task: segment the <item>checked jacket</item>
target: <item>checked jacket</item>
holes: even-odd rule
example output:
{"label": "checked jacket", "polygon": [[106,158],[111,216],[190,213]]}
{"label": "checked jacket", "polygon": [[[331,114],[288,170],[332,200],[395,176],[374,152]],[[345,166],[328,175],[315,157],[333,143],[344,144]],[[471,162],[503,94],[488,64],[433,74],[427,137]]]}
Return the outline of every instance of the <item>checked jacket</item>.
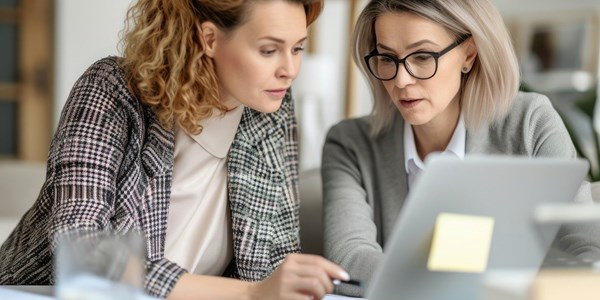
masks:
{"label": "checked jacket", "polygon": [[[53,261],[56,247],[55,235],[70,230],[109,230],[118,232],[139,231],[145,233],[147,253],[145,289],[151,296],[166,297],[185,270],[164,257],[165,238],[172,180],[174,145],[174,132],[163,128],[150,108],[144,105],[130,92],[116,57],[108,57],[96,62],[82,75],[73,88],[64,109],[49,151],[46,180],[34,205],[24,216],[0,250],[0,284],[23,285],[45,285],[54,283]],[[263,280],[281,263],[287,254],[299,251],[298,152],[296,124],[292,99],[289,90],[279,111],[268,114],[263,114],[246,107],[228,156],[228,193],[231,212],[234,253],[232,276],[248,281]]]}

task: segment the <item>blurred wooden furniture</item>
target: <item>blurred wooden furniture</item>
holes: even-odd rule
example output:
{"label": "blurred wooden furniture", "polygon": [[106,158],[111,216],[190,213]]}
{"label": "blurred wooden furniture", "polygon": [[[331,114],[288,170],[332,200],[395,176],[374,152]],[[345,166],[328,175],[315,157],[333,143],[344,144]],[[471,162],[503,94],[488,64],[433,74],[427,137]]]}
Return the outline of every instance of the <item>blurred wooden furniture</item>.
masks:
{"label": "blurred wooden furniture", "polygon": [[348,118],[355,117],[357,112],[356,78],[357,76],[356,72],[357,68],[354,64],[352,57],[352,50],[354,28],[358,17],[360,8],[358,0],[350,0],[349,16],[348,23],[348,47],[349,51],[347,51],[346,76],[346,82],[345,84],[346,90],[344,118]]}
{"label": "blurred wooden furniture", "polygon": [[5,158],[32,161],[45,161],[52,133],[52,102],[53,86],[52,81],[53,55],[53,22],[54,0],[20,0],[18,1],[5,1],[0,4],[0,43],[4,49],[0,53],[0,111],[0,133],[0,157]]}

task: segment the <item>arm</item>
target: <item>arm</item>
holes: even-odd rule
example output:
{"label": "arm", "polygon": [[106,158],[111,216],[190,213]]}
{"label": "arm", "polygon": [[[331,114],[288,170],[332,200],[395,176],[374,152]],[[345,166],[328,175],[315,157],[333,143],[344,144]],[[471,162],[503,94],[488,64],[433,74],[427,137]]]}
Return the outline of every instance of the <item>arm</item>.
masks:
{"label": "arm", "polygon": [[170,300],[199,299],[221,299],[225,300],[230,299],[235,300],[233,299],[247,300],[251,299],[249,296],[251,292],[252,283],[234,279],[212,276],[193,275],[186,272],[179,280],[173,290],[169,295],[167,299]]}
{"label": "arm", "polygon": [[[106,59],[93,65],[76,83],[64,108],[59,126],[51,148],[48,164],[49,173],[47,183],[49,187],[47,196],[53,203],[49,221],[48,238],[51,243],[50,251],[54,253],[56,247],[55,236],[71,230],[94,232],[113,230],[122,225],[114,224],[115,220],[124,220],[136,218],[130,215],[115,216],[116,208],[121,205],[115,202],[120,191],[117,187],[120,180],[119,171],[127,154],[131,155],[138,150],[127,148],[136,146],[131,136],[139,133],[131,128],[142,121],[133,119],[137,108],[137,100],[131,97],[114,61]],[[183,269],[167,259],[163,259],[156,261],[146,261],[145,289],[153,296],[165,297],[184,273]],[[124,230],[130,227],[135,225],[125,225]]]}
{"label": "arm", "polygon": [[[89,68],[77,82],[73,88],[63,111],[56,135],[50,149],[47,181],[49,197],[53,203],[50,213],[50,240],[54,241],[56,235],[73,230],[91,232],[110,229],[110,220],[114,208],[117,174],[125,154],[126,134],[125,129],[127,122],[126,117],[118,108],[117,101],[112,94],[115,89],[109,82],[110,75],[102,74],[106,67],[100,62]],[[52,251],[56,247],[56,243],[51,243]]]}
{"label": "arm", "polygon": [[319,256],[299,254],[290,254],[271,276],[261,282],[248,282],[227,278],[187,274],[183,275],[169,296],[168,300],[178,300],[191,299],[204,300],[221,299],[226,300],[230,299],[235,300],[243,299],[252,300],[314,299],[321,299],[325,294],[330,293],[333,289],[332,279],[348,280],[348,275],[340,267]]}
{"label": "arm", "polygon": [[[560,117],[545,97],[540,97],[543,104],[530,111],[526,115],[525,124],[529,124],[528,131],[528,136],[532,136],[532,140],[529,144],[533,146],[530,150],[533,156],[548,156],[553,157],[576,158],[577,153],[566,128]],[[566,224],[561,227],[555,239],[554,244],[562,250],[574,255],[584,258],[600,259],[600,227],[598,223],[575,223],[573,224]],[[583,205],[594,205],[592,200],[590,186],[589,182],[584,181],[576,195],[574,201]]]}
{"label": "arm", "polygon": [[[342,127],[338,126],[332,128],[328,134],[324,146],[322,164],[323,192],[323,200],[324,248],[325,256],[349,272],[350,276],[363,280],[369,280],[382,255],[382,249],[377,240],[377,233],[378,229],[374,221],[373,209],[367,198],[367,192],[363,184],[368,179],[363,177],[363,173],[359,162],[360,156],[367,157],[366,153],[357,153],[350,140],[357,140],[347,136],[352,134],[351,130],[358,130],[351,126]],[[341,292],[350,295],[359,295],[364,292],[354,287],[342,287]]]}

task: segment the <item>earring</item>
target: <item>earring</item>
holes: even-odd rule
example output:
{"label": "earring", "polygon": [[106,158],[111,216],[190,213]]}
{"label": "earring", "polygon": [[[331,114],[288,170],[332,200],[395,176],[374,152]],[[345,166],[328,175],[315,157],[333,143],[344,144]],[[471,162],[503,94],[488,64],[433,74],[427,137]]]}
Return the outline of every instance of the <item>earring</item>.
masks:
{"label": "earring", "polygon": [[462,69],[462,73],[466,74],[467,72],[468,74],[469,70],[467,67],[463,67]]}

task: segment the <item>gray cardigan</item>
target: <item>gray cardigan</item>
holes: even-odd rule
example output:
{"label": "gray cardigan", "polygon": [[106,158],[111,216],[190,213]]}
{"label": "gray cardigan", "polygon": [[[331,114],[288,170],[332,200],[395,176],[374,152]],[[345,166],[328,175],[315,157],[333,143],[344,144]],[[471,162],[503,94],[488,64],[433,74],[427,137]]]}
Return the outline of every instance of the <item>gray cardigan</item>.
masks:
{"label": "gray cardigan", "polygon": [[[405,122],[397,112],[390,129],[376,139],[370,135],[371,116],[343,121],[331,128],[325,141],[322,163],[324,213],[324,248],[325,256],[343,267],[354,277],[368,281],[379,261],[394,223],[401,210],[408,191],[408,183],[404,165],[403,127]],[[467,131],[466,154],[500,154],[530,156],[576,157],[576,152],[569,135],[560,117],[545,96],[532,93],[519,93],[509,114],[499,123],[475,132]],[[600,254],[600,231],[591,226],[577,226],[577,228],[563,228],[557,241],[563,249],[576,254],[595,255]],[[588,182],[582,185],[576,201],[592,202]],[[360,290],[350,288],[341,290],[347,294],[358,295]]]}

